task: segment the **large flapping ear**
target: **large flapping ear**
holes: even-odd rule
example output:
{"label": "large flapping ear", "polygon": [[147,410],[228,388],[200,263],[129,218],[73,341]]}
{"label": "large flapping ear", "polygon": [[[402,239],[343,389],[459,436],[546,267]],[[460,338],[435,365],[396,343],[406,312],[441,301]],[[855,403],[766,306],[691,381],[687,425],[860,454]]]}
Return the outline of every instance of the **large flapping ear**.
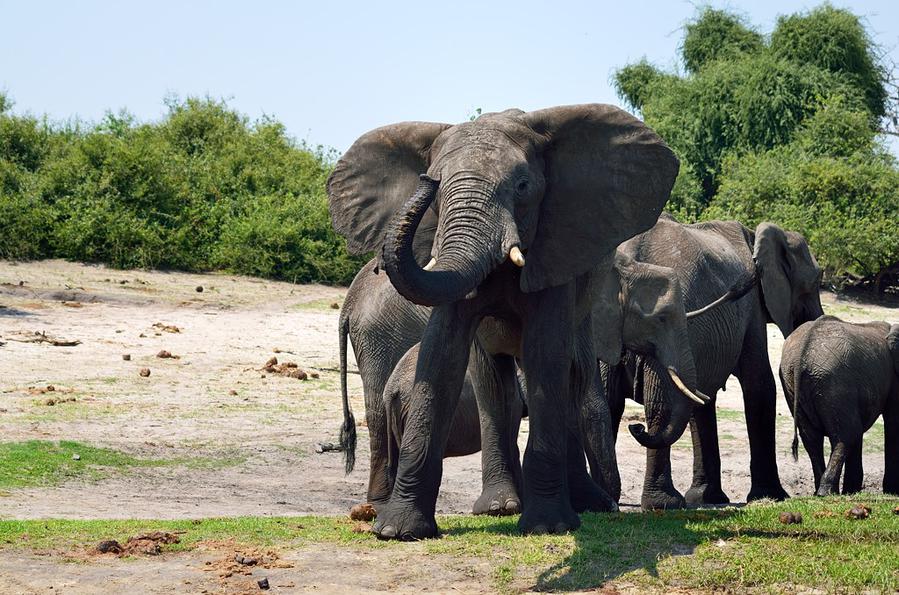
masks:
{"label": "large flapping ear", "polygon": [[623,309],[621,293],[622,286],[620,260],[628,258],[616,252],[612,258],[607,257],[605,261],[595,268],[596,274],[590,276],[590,287],[589,291],[592,307],[591,311],[593,338],[597,358],[613,366],[620,362],[623,352]]}
{"label": "large flapping ear", "polygon": [[600,259],[614,251],[621,242],[650,228],[656,221],[668,198],[679,168],[679,161],[661,138],[634,116],[614,106],[599,104],[585,104],[551,108],[527,113],[521,117],[543,140],[541,154],[545,164],[546,189],[540,208],[536,232],[527,254],[527,264],[522,270],[521,285],[522,291],[534,291],[564,283],[590,270]]}
{"label": "large flapping ear", "polygon": [[791,279],[792,262],[789,253],[786,235],[783,229],[771,223],[763,222],[758,225],[755,231],[755,240],[753,256],[761,287],[763,301],[771,321],[775,323],[786,338],[795,328],[792,315],[793,301]]}
{"label": "large flapping ear", "polygon": [[899,324],[893,324],[887,336],[887,343],[892,356],[896,375],[899,377]]}
{"label": "large flapping ear", "polygon": [[[355,255],[380,249],[390,219],[413,193],[418,183],[418,175],[426,172],[430,163],[430,151],[432,142],[451,125],[425,122],[405,122],[375,129],[361,136],[339,160],[327,183],[331,219],[334,229],[346,238],[348,250]],[[427,262],[437,223],[436,214],[429,210],[419,227],[413,245],[417,260]]]}

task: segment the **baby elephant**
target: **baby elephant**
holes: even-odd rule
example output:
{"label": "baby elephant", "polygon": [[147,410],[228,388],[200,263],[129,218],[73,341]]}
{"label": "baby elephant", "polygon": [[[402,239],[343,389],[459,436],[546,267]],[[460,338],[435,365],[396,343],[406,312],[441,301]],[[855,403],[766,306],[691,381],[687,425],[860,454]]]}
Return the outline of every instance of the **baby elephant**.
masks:
{"label": "baby elephant", "polygon": [[[780,371],[781,382],[798,431],[812,464],[817,495],[839,494],[839,480],[845,463],[843,494],[861,491],[863,478],[862,459],[862,436],[882,413],[885,427],[885,470],[882,487],[885,493],[899,494],[899,325],[880,322],[853,324],[831,316],[823,316],[814,321],[803,324],[788,337],[784,345]],[[823,441],[825,435],[830,439],[831,453],[826,469],[824,464]],[[798,440],[794,435],[793,456],[797,458]]]}

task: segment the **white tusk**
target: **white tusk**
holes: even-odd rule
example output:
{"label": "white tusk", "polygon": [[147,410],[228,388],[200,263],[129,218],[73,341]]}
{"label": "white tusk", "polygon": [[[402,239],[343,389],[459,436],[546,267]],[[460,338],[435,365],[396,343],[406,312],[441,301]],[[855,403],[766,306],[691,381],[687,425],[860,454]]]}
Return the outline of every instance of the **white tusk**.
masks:
{"label": "white tusk", "polygon": [[710,398],[698,391],[691,391],[683,382],[672,367],[668,367],[667,370],[673,382],[682,393],[693,401],[700,405],[704,405],[710,401]]}
{"label": "white tusk", "polygon": [[525,259],[519,247],[514,245],[509,252],[509,259],[517,266],[522,268],[525,264]]}
{"label": "white tusk", "polygon": [[422,269],[428,271],[432,269],[436,264],[437,263],[436,258],[431,258],[429,262]]}

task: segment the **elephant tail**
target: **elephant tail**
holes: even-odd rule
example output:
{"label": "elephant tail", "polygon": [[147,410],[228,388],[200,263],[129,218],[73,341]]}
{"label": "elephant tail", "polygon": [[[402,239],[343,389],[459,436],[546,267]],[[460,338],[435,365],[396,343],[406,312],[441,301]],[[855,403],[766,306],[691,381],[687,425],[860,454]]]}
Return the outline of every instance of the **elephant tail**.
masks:
{"label": "elephant tail", "polygon": [[355,454],[357,442],[357,436],[355,420],[349,401],[347,383],[347,343],[349,328],[349,317],[344,313],[348,310],[343,308],[340,315],[339,326],[339,359],[341,394],[343,410],[343,423],[340,429],[339,445],[344,454],[345,473],[349,474],[353,470],[355,463]]}
{"label": "elephant tail", "polygon": [[798,404],[800,391],[799,386],[801,374],[801,370],[794,370],[795,375],[793,379],[794,402],[793,407],[794,429],[794,434],[791,447],[791,451],[794,462],[798,460],[798,449],[799,445],[798,426],[799,406]]}
{"label": "elephant tail", "polygon": [[759,280],[755,268],[749,270],[724,294],[712,302],[701,308],[685,313],[688,320],[706,313],[714,309],[723,304],[740,299],[752,290],[757,285]]}

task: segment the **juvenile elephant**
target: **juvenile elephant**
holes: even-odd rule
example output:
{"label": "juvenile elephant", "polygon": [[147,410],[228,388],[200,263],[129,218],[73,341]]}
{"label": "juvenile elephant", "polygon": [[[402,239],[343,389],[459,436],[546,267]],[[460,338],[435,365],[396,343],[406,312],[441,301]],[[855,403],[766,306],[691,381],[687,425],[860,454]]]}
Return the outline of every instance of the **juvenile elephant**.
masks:
{"label": "juvenile elephant", "polygon": [[[844,464],[843,494],[861,491],[863,479],[862,454],[862,436],[882,413],[885,427],[885,471],[882,484],[884,493],[899,494],[899,325],[880,322],[853,324],[831,316],[823,316],[796,329],[784,344],[780,369],[780,377],[788,405],[793,413],[795,426],[811,461],[817,495],[839,494],[839,483]],[[823,442],[825,436],[830,439],[831,453],[825,470]],[[798,455],[798,439],[794,433],[793,450],[794,460]]]}
{"label": "juvenile elephant", "polygon": [[[671,479],[670,448],[649,441],[637,428],[631,429],[636,439],[649,448],[641,504],[644,509],[682,508],[686,504],[695,505],[729,503],[729,498],[721,488],[720,463],[714,397],[732,373],[737,377],[742,388],[750,447],[751,487],[747,501],[765,497],[780,499],[788,497],[780,483],[775,454],[776,387],[768,357],[766,323],[774,322],[786,338],[800,324],[822,315],[819,294],[821,271],[802,236],[769,223],[760,223],[754,232],[735,221],[714,221],[689,225],[682,224],[665,214],[652,229],[623,243],[620,250],[638,261],[671,267],[677,272],[687,309],[697,309],[746,277],[757,276],[759,282],[741,299],[735,300],[689,322],[689,344],[697,360],[698,389],[713,398],[710,404],[693,409],[690,423],[694,457],[692,485],[684,498],[675,488]],[[647,407],[652,406],[660,389],[659,375],[633,357],[604,374],[607,383],[614,428],[620,421],[625,398],[634,394],[635,384]],[[686,424],[683,413],[677,419]]]}
{"label": "juvenile elephant", "polygon": [[[374,258],[358,272],[348,291],[340,314],[339,333],[341,389],[344,415],[340,441],[346,460],[346,472],[352,471],[355,459],[356,438],[355,421],[349,405],[347,389],[347,339],[351,341],[362,381],[370,448],[370,464],[367,499],[377,510],[387,503],[393,484],[388,459],[390,440],[395,445],[401,442],[389,432],[388,417],[394,416],[393,431],[405,425],[397,416],[406,417],[411,405],[408,397],[402,403],[399,392],[393,392],[390,399],[385,399],[385,386],[401,358],[422,338],[431,309],[411,303],[395,290],[385,272],[379,269],[378,260]],[[473,358],[467,369],[459,403],[454,414],[445,456],[460,456],[482,450],[482,493],[473,506],[473,513],[502,515],[521,512],[519,496],[521,477],[517,432],[523,410],[512,357],[499,353],[491,357]],[[478,390],[483,396],[477,399]]]}
{"label": "juvenile elephant", "polygon": [[[591,392],[602,395],[596,376],[596,345],[609,344],[593,337],[616,337],[616,323],[591,310],[595,295],[605,296],[617,245],[654,224],[676,178],[679,161],[659,137],[631,115],[611,106],[593,104],[552,108],[527,113],[514,109],[460,124],[406,123],[380,128],[362,136],[339,161],[328,182],[332,223],[354,253],[381,249],[384,268],[399,293],[416,304],[434,306],[421,341],[412,394],[412,406],[403,436],[391,499],[380,510],[373,530],[383,538],[417,539],[437,535],[434,509],[442,473],[443,453],[453,413],[461,391],[475,333],[485,318],[501,328],[523,369],[527,385],[530,432],[523,465],[523,511],[518,525],[523,532],[559,532],[579,527],[579,518],[570,505],[567,464],[574,407]],[[425,214],[431,209],[438,215],[430,253],[423,252],[416,233]],[[420,265],[431,257],[436,261],[427,271]],[[597,412],[608,425],[608,409]]]}

